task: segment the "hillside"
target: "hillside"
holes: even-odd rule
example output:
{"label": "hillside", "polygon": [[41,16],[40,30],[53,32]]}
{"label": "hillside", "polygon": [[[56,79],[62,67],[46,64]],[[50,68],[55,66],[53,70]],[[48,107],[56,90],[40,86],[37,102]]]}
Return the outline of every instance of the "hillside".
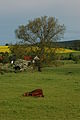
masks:
{"label": "hillside", "polygon": [[[56,42],[56,45],[63,48],[67,48],[76,50],[80,50],[80,40],[74,40],[70,41],[66,41],[60,42]],[[53,44],[53,46],[54,46],[54,45]]]}

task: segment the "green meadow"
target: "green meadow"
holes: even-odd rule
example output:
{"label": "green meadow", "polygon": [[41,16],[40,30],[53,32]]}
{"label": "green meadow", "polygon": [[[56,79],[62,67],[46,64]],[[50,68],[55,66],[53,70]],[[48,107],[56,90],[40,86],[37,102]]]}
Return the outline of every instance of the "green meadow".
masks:
{"label": "green meadow", "polygon": [[[80,120],[80,64],[67,64],[62,66],[56,67],[46,67],[42,69],[42,72],[36,72],[38,71],[32,72],[33,71],[14,73],[8,73],[0,74],[0,120]],[[39,88],[43,89],[44,97],[45,98],[29,97],[24,97],[21,95],[25,92],[35,90],[33,89]]]}

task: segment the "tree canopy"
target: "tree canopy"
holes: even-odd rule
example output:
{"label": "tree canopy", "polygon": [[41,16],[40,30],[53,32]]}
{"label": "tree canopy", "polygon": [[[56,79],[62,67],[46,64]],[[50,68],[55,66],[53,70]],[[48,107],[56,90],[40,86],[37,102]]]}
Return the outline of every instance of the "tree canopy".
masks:
{"label": "tree canopy", "polygon": [[58,19],[53,18],[55,17],[50,17],[44,16],[43,17],[37,18],[33,19],[35,20],[31,20],[28,22],[29,23],[25,25],[21,25],[17,28],[19,29],[16,29],[15,34],[16,32],[16,37],[20,39],[22,42],[33,45],[33,44],[37,44],[41,51],[41,55],[44,54],[44,48],[45,46],[49,46],[50,48],[50,44],[55,41],[58,40],[59,40],[63,37],[65,29],[64,23],[63,25],[59,24]]}

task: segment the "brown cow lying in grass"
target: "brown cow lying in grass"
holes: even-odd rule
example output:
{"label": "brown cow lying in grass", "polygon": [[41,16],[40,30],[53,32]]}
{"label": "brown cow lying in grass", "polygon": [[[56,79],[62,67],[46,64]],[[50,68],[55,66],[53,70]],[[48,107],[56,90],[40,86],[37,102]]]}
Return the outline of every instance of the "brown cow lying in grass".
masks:
{"label": "brown cow lying in grass", "polygon": [[29,96],[40,97],[44,97],[42,89],[36,89],[33,91],[24,93],[23,96]]}

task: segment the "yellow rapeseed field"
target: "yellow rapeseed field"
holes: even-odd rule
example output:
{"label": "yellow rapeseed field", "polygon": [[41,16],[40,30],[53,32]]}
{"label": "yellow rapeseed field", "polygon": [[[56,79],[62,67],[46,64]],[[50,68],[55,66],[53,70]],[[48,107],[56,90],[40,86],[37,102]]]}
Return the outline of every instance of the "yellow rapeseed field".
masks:
{"label": "yellow rapeseed field", "polygon": [[[75,52],[77,51],[68,49],[60,48],[54,48],[48,49],[50,48],[45,48],[45,52],[49,52],[48,53],[51,51],[55,52],[54,51],[57,53],[67,53]],[[0,52],[6,53],[5,52],[11,53],[10,52],[9,46],[0,46]],[[36,47],[34,47],[30,48],[30,47],[25,50],[28,52],[32,51],[30,50],[32,49],[34,51],[38,50],[40,48]]]}
{"label": "yellow rapeseed field", "polygon": [[58,53],[66,53],[77,52],[76,50],[73,50],[61,48],[57,48],[56,51]]}
{"label": "yellow rapeseed field", "polygon": [[2,53],[8,52],[9,54],[10,51],[9,46],[0,46],[0,52],[4,52]]}
{"label": "yellow rapeseed field", "polygon": [[[46,52],[50,53],[51,51],[54,52],[55,51],[57,53],[65,53],[78,52],[75,50],[73,50],[61,48],[54,48],[48,49],[50,48],[45,47],[45,52]],[[36,50],[40,50],[39,49],[38,47],[31,47],[30,49],[30,47],[25,50],[28,52],[32,51],[31,50],[35,52]]]}

